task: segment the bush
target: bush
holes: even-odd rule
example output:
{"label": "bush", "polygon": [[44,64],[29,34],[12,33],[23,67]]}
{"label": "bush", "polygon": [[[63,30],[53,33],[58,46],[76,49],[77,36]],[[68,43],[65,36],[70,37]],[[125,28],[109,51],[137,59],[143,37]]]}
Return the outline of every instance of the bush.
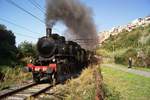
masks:
{"label": "bush", "polygon": [[135,62],[136,66],[147,67],[149,67],[150,69],[150,61],[149,63],[150,59],[150,47],[143,47],[142,49],[138,51],[138,53],[137,58]]}
{"label": "bush", "polygon": [[27,65],[25,64],[29,63],[30,60],[34,58],[35,58],[37,53],[35,44],[30,43],[26,41],[25,41],[21,43],[18,47],[19,54],[18,55],[19,62],[23,65]]}
{"label": "bush", "polygon": [[135,59],[137,55],[137,53],[136,49],[130,48],[129,49],[124,52],[124,53],[119,55],[115,55],[115,59],[114,57],[115,61],[115,63],[120,64],[128,65],[126,64],[128,64],[128,60],[130,56],[132,59]]}
{"label": "bush", "polygon": [[96,54],[102,56],[107,56],[105,57],[109,56],[109,51],[107,51],[104,49],[100,49],[96,51]]}
{"label": "bush", "polygon": [[24,56],[22,57],[30,57],[30,56],[34,57],[36,54],[36,46],[33,44],[26,41],[22,42],[21,44],[19,44],[18,48],[19,52]]}
{"label": "bush", "polygon": [[121,56],[117,55],[119,56],[115,56],[114,60],[115,58],[115,63],[118,64],[125,64],[125,58],[124,57],[120,55]]}

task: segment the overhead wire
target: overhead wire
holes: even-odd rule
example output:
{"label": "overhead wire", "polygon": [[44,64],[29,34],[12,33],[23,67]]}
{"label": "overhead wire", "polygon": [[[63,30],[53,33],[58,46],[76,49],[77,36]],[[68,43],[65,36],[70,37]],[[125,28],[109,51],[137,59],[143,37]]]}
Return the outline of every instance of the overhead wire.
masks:
{"label": "overhead wire", "polygon": [[28,0],[31,4],[41,11],[42,13],[46,14],[42,8],[35,2],[32,0]]}
{"label": "overhead wire", "polygon": [[[24,12],[30,15],[41,22],[41,23],[45,24],[45,22],[38,17],[34,15],[30,12],[26,10],[14,2],[15,1],[9,0],[5,0],[10,4],[11,4]],[[26,30],[30,31],[30,32],[32,31],[26,28],[16,24],[9,21],[6,22],[16,25],[14,26],[16,26],[20,27],[21,29],[21,27],[25,29]],[[33,2],[31,1],[33,3],[34,2],[38,7],[38,10],[40,8],[42,10],[41,6],[36,2],[33,0]],[[59,32],[60,31],[55,28],[52,28],[55,30]],[[43,13],[45,14],[44,11]],[[3,19],[3,21],[4,21],[4,20]],[[6,20],[5,19],[5,21],[6,21]],[[34,33],[35,33],[35,32],[34,31]],[[30,1],[30,0],[29,0],[29,1]]]}
{"label": "overhead wire", "polygon": [[[43,11],[46,11],[34,0],[28,0],[32,5],[38,9],[45,15],[47,15],[47,13]],[[55,28],[52,29],[59,32],[61,31]]]}
{"label": "overhead wire", "polygon": [[5,19],[1,18],[0,19],[0,20],[8,23],[15,26],[27,31],[32,33],[39,34],[41,33],[34,32],[31,30],[23,26],[17,24]]}
{"label": "overhead wire", "polygon": [[44,11],[46,10],[42,7],[41,6],[40,4],[39,4],[34,0],[31,1],[35,3],[33,4],[35,4],[41,9]]}
{"label": "overhead wire", "polygon": [[[38,20],[42,23],[44,23],[41,19],[37,17],[23,8],[21,7],[11,0],[6,0],[7,2],[11,4],[25,12]],[[15,26],[25,30],[32,33],[40,34],[41,33],[34,32],[31,30],[23,26],[17,24],[5,19],[1,18],[0,19],[0,20],[8,23]],[[34,39],[38,39],[36,38],[35,37],[23,34],[16,32],[12,32],[15,34],[21,36],[30,38]]]}
{"label": "overhead wire", "polygon": [[33,39],[37,39],[37,38],[27,35],[22,34],[17,32],[18,33],[14,32],[14,34],[18,34],[17,35],[29,38]]}
{"label": "overhead wire", "polygon": [[37,38],[27,35],[22,34],[17,32],[12,32],[17,35],[26,37],[34,39],[38,39]]}
{"label": "overhead wire", "polygon": [[[14,23],[2,18],[0,18],[0,20],[8,23],[17,27],[21,28],[30,32],[33,32],[28,29],[24,27]],[[15,34],[26,37],[34,39],[38,39],[37,38],[27,35],[19,33],[13,32]]]}
{"label": "overhead wire", "polygon": [[16,7],[28,14],[35,18],[36,19],[40,21],[40,22],[45,24],[45,22],[38,17],[34,15],[30,12],[26,10],[14,2],[15,1],[9,0],[5,0],[10,4],[11,4]]}

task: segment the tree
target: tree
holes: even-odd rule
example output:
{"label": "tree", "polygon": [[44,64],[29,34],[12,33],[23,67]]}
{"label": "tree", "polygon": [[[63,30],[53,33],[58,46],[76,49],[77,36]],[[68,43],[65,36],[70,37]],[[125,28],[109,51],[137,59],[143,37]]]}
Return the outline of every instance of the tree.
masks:
{"label": "tree", "polygon": [[29,56],[34,57],[35,57],[36,53],[36,46],[33,44],[26,41],[25,41],[21,43],[18,47],[19,52],[24,56],[22,57],[31,57]]}
{"label": "tree", "polygon": [[0,24],[0,65],[9,65],[15,62],[16,62],[17,58],[16,60],[17,50],[17,49],[15,45],[15,38],[16,38],[14,34],[13,35],[12,31],[7,30],[6,26]]}
{"label": "tree", "polygon": [[0,25],[0,30],[6,30],[6,26],[1,24]]}

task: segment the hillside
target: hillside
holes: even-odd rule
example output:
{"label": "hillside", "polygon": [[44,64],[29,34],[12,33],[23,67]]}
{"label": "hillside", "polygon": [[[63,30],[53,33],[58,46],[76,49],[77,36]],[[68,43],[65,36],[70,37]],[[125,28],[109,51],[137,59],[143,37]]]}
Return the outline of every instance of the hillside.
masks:
{"label": "hillside", "polygon": [[114,27],[111,29],[106,31],[100,32],[99,38],[99,42],[102,43],[112,35],[112,36],[117,35],[122,32],[126,31],[130,32],[135,29],[139,27],[145,27],[149,25],[150,23],[150,16],[147,16],[143,18],[138,18],[132,21],[126,25]]}
{"label": "hillside", "polygon": [[128,64],[128,58],[131,57],[133,58],[133,62],[134,66],[150,67],[150,34],[150,25],[146,26],[140,26],[130,31],[127,31],[125,30],[121,32],[117,35],[110,35],[110,37],[104,41],[99,50],[98,51],[99,54],[105,56],[109,57],[114,58],[115,63],[124,64]]}

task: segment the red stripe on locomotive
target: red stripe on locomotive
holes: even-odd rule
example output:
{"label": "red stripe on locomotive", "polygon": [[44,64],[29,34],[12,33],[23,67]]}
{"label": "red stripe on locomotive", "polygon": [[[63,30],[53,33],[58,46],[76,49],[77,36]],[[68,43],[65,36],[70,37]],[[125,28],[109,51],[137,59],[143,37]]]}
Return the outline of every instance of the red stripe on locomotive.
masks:
{"label": "red stripe on locomotive", "polygon": [[36,66],[32,64],[29,64],[26,66],[32,69],[32,71],[47,71],[48,67],[50,67],[51,70],[55,72],[57,71],[57,65],[55,64],[49,64],[49,66],[40,66]]}
{"label": "red stripe on locomotive", "polygon": [[57,65],[55,64],[49,64],[49,68],[50,67],[52,71],[56,72],[57,68]]}

